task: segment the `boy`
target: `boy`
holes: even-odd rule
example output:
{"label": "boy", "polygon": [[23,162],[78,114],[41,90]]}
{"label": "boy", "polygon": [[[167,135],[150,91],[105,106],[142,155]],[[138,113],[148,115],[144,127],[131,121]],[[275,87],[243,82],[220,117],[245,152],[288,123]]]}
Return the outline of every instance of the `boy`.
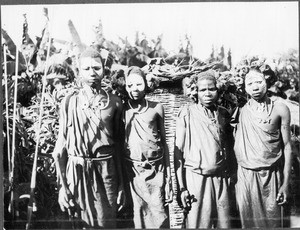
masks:
{"label": "boy", "polygon": [[66,97],[62,102],[60,112],[59,133],[57,142],[53,154],[56,164],[59,186],[59,203],[62,210],[74,210],[76,216],[82,219],[82,227],[87,228],[116,228],[116,220],[117,206],[122,207],[124,200],[123,181],[121,172],[119,146],[119,127],[122,104],[120,99],[116,96],[108,93],[100,87],[104,72],[103,62],[100,53],[89,46],[80,56],[80,76],[79,80],[81,87],[78,91]]}
{"label": "boy", "polygon": [[147,82],[144,74],[140,68],[136,67],[130,67],[126,75],[126,89],[128,93],[129,99],[124,107],[125,115],[125,155],[127,170],[127,174],[130,185],[131,194],[133,202],[134,220],[135,228],[168,228],[168,218],[164,207],[165,199],[164,189],[166,185],[166,195],[170,196],[170,171],[168,149],[166,142],[164,123],[164,111],[163,106],[159,103],[146,100],[145,96],[147,88]]}
{"label": "boy", "polygon": [[[243,228],[280,228],[280,205],[287,203],[289,178],[290,178],[291,162],[290,123],[290,112],[287,106],[279,102],[275,102],[267,97],[267,84],[264,76],[259,70],[253,69],[246,75],[245,82],[245,89],[251,98],[241,110],[235,136],[235,144],[234,148],[238,165],[238,170],[237,174],[238,178],[236,186],[236,198]],[[284,163],[281,161],[284,157]]]}
{"label": "boy", "polygon": [[[216,105],[218,95],[214,73],[209,70],[198,75],[197,83],[198,93],[198,103],[185,107],[179,112],[176,124],[175,155],[175,166],[180,196],[180,200],[184,209],[189,212],[186,219],[186,228],[230,228],[229,208],[227,166],[227,159],[230,153],[230,142],[231,130],[229,125],[230,117],[225,108]],[[190,199],[193,194],[194,200]]]}

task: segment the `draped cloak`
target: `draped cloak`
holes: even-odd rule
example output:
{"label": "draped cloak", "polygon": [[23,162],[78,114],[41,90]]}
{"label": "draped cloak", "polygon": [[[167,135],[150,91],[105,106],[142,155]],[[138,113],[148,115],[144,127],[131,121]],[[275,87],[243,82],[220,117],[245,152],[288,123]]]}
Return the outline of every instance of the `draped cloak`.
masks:
{"label": "draped cloak", "polygon": [[187,189],[191,195],[195,196],[191,209],[187,215],[186,224],[186,228],[212,228],[210,227],[226,228],[230,227],[229,207],[228,186],[228,181],[225,170],[226,166],[226,151],[225,136],[230,134],[227,129],[229,125],[229,116],[226,116],[226,110],[221,107],[217,107],[215,113],[215,120],[208,117],[206,108],[199,104],[195,104],[190,106],[182,108],[178,115],[177,119],[182,120],[185,125],[185,142],[182,150],[184,159],[184,164]]}
{"label": "draped cloak", "polygon": [[66,169],[66,173],[67,183],[76,203],[76,215],[83,220],[85,227],[94,227],[115,228],[117,207],[116,201],[117,199],[117,190],[118,180],[116,166],[113,157],[114,153],[113,140],[107,133],[100,117],[95,114],[88,106],[88,103],[81,92],[68,97],[68,99],[63,101],[60,110],[60,127],[58,139],[54,151],[54,155],[66,151],[68,155],[68,159]]}
{"label": "draped cloak", "polygon": [[237,127],[234,148],[238,165],[238,178],[236,186],[236,198],[241,218],[242,226],[247,228],[254,227],[280,227],[280,208],[276,201],[277,194],[281,183],[280,160],[282,154],[280,130],[272,131],[268,130],[264,125],[268,117],[264,119],[257,117],[254,112],[250,109],[247,103],[241,110]]}
{"label": "draped cloak", "polygon": [[156,127],[153,127],[143,119],[144,114],[134,113],[133,115],[130,111],[125,111],[125,121],[126,125],[125,130],[125,154],[128,182],[129,182],[133,205],[133,217],[135,228],[168,228],[168,220],[164,205],[164,194],[165,176],[163,160],[163,151],[159,134]]}

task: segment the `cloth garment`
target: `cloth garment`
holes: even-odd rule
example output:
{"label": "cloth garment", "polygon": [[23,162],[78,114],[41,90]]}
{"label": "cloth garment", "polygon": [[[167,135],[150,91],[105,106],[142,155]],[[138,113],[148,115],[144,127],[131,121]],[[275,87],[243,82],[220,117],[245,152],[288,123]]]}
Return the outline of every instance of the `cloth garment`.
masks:
{"label": "cloth garment", "polygon": [[164,205],[164,190],[165,180],[164,167],[161,160],[158,161],[142,164],[136,162],[126,161],[127,174],[130,187],[131,195],[133,203],[133,215],[134,227],[139,229],[144,228],[150,228],[154,229],[163,228],[169,228],[168,217]]}
{"label": "cloth garment", "polygon": [[239,123],[237,126],[235,137],[235,144],[234,149],[236,157],[238,164],[245,168],[252,169],[257,169],[262,168],[269,167],[276,163],[280,158],[282,154],[281,145],[282,143],[279,129],[275,131],[271,131],[265,128],[264,122],[268,122],[269,118],[267,117],[263,118],[257,117],[253,111],[249,108],[249,104],[247,104],[240,110]]}
{"label": "cloth garment", "polygon": [[126,127],[125,128],[125,149],[130,150],[125,153],[127,158],[138,161],[153,160],[157,159],[163,156],[160,137],[156,127],[153,127],[145,121],[145,113],[135,113],[131,116],[127,111],[125,114]]}
{"label": "cloth garment", "polygon": [[236,139],[234,148],[238,164],[238,168],[236,190],[236,198],[240,214],[241,221],[244,228],[257,227],[269,228],[280,227],[280,207],[276,202],[276,198],[281,182],[282,178],[280,170],[281,166],[281,155],[282,157],[280,131],[278,130],[272,132],[264,127],[264,123],[268,123],[269,117],[261,118],[257,117],[254,112],[250,109],[247,103],[241,110],[236,132]]}
{"label": "cloth garment", "polygon": [[226,110],[221,107],[215,109],[213,118],[209,118],[205,107],[197,104],[182,108],[178,115],[178,119],[183,119],[185,126],[185,140],[184,149],[182,149],[183,155],[185,161],[184,166],[186,168],[191,168],[194,172],[206,175],[213,175],[225,169],[226,165],[226,148],[228,147],[225,141],[225,137],[230,135],[228,127],[230,122],[229,115],[227,116]]}
{"label": "cloth garment", "polygon": [[114,147],[114,143],[111,137],[107,134],[105,129],[101,124],[101,120],[87,105],[81,91],[73,95],[62,103],[60,120],[61,128],[54,152],[58,153],[63,151],[67,151],[68,159],[66,170],[67,183],[77,205],[76,210],[76,215],[84,221],[84,227],[91,227],[116,228],[116,222],[118,183],[118,179],[114,157],[115,152]]}
{"label": "cloth garment", "polygon": [[228,193],[228,182],[227,177],[221,176],[207,176],[195,173],[187,167],[186,172],[186,183],[190,194],[195,196],[194,202],[192,203],[192,207],[187,216],[186,223],[186,228],[205,228],[205,229],[214,227],[217,228],[230,228],[230,207]]}
{"label": "cloth garment", "polygon": [[239,211],[240,215],[241,223],[243,228],[280,228],[280,222],[281,224],[280,215],[280,206],[277,204],[276,199],[279,187],[281,183],[280,175],[280,171],[278,167],[275,167],[271,169],[251,170],[238,166],[238,177],[236,187],[236,198]]}
{"label": "cloth garment", "polygon": [[222,228],[230,228],[230,207],[228,193],[228,182],[226,170],[226,161],[229,145],[225,142],[225,138],[230,136],[229,124],[230,120],[228,112],[223,107],[216,107],[211,111],[199,104],[195,104],[183,108],[178,115],[178,119],[182,119],[185,126],[185,142],[182,150],[184,159],[184,163],[186,183],[186,187],[190,194],[195,196],[194,204],[192,202],[192,207],[187,216],[186,223],[186,228],[211,228],[215,227]]}
{"label": "cloth garment", "polygon": [[125,148],[127,149],[125,155],[127,172],[127,176],[133,203],[133,217],[135,228],[168,228],[168,217],[164,205],[165,170],[163,162],[163,153],[160,139],[157,127],[149,125],[145,120],[145,113],[134,113],[133,115],[126,111],[125,116]]}

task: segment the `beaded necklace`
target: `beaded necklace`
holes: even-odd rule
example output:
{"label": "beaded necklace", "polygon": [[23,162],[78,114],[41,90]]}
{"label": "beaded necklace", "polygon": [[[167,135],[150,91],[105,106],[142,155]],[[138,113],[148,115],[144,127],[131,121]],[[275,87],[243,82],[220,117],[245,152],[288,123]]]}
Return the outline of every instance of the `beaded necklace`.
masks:
{"label": "beaded necklace", "polygon": [[106,95],[107,101],[105,104],[103,101],[103,99],[99,99],[100,95],[98,94],[93,98],[91,103],[89,103],[88,107],[94,111],[101,110],[103,110],[107,108],[109,104],[110,98],[109,94],[104,90],[102,91],[104,91]]}
{"label": "beaded necklace", "polygon": [[[271,119],[270,116],[274,106],[274,103],[271,99],[270,101],[270,105],[269,107],[266,101],[262,102],[264,103],[259,103],[256,105],[252,103],[251,104],[251,100],[249,100],[247,104],[249,109],[254,116],[258,121],[260,123],[266,124],[270,124],[271,123]],[[256,107],[253,108],[253,106],[254,106]],[[260,114],[257,113],[259,112]],[[252,106],[250,105],[252,104]]]}
{"label": "beaded necklace", "polygon": [[147,108],[148,110],[149,104],[148,106],[148,102],[145,98],[145,103],[146,103],[145,107],[140,109],[140,112],[139,109],[134,109],[131,104],[129,100],[128,99],[128,103],[129,107],[133,110],[133,113],[137,113],[140,114],[146,112]]}
{"label": "beaded necklace", "polygon": [[[98,123],[100,129],[103,130],[104,128],[103,120],[102,119],[101,115],[101,111],[107,108],[110,102],[110,97],[108,93],[104,90],[105,94],[106,94],[107,102],[105,103],[101,100],[103,99],[99,99],[100,95],[98,94],[92,97],[91,102],[84,102],[85,106],[92,111],[98,117],[100,121],[99,124]],[[88,97],[86,92],[84,90],[83,93],[84,94],[87,101],[88,101]],[[94,91],[93,93],[95,93]],[[90,117],[91,119],[91,116]]]}

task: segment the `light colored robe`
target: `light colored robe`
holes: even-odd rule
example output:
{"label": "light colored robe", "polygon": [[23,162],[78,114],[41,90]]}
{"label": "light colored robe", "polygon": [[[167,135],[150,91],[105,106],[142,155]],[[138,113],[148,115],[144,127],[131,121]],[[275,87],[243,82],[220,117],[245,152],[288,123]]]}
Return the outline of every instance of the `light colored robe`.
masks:
{"label": "light colored robe", "polygon": [[54,151],[54,155],[66,151],[68,155],[66,170],[67,183],[76,203],[76,215],[84,221],[83,226],[88,227],[116,228],[117,198],[117,193],[118,179],[116,166],[113,157],[115,151],[113,146],[114,142],[100,123],[102,122],[96,114],[92,110],[88,108],[88,103],[84,98],[80,90],[79,94],[75,94],[63,101],[60,111],[60,128],[57,142]]}
{"label": "light colored robe", "polygon": [[185,126],[185,142],[183,150],[185,173],[187,189],[191,195],[195,195],[195,199],[187,216],[186,224],[186,228],[210,228],[214,227],[223,228],[230,228],[230,215],[229,217],[230,207],[228,193],[228,181],[226,173],[226,150],[225,135],[230,135],[227,130],[229,123],[229,116],[223,107],[217,107],[214,120],[210,119],[205,108],[198,104],[195,104],[188,107],[184,107],[178,114],[178,119],[182,119]]}
{"label": "light colored robe", "polygon": [[246,228],[257,227],[269,228],[280,227],[280,207],[276,201],[278,190],[281,184],[280,158],[282,154],[281,147],[281,143],[280,131],[271,132],[263,127],[260,119],[256,117],[252,110],[250,110],[247,103],[241,110],[235,138],[235,144],[234,148],[238,164],[238,178],[236,186],[236,198],[240,215],[242,226]]}

